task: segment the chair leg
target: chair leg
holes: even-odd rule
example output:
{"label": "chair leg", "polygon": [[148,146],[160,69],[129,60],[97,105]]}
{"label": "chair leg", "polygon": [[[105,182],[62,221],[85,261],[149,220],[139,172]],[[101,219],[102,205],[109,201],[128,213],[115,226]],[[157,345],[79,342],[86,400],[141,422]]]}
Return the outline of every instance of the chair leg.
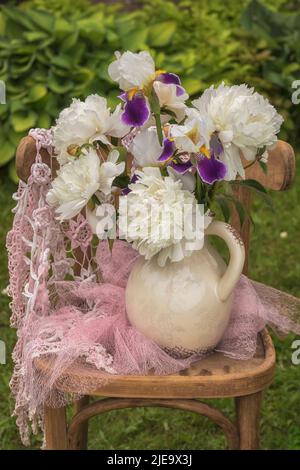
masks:
{"label": "chair leg", "polygon": [[[87,420],[81,424],[80,425],[77,432],[76,441],[76,450],[85,450],[87,449],[88,437],[88,420]],[[74,412],[75,414],[81,411],[89,402],[89,396],[85,396],[75,402],[74,405]]]}
{"label": "chair leg", "polygon": [[259,448],[259,423],[260,409],[262,398],[262,392],[257,392],[257,393],[245,396],[237,397],[235,398],[237,419],[237,425],[239,433],[239,439],[240,441],[239,446],[240,450],[254,450]]}
{"label": "chair leg", "polygon": [[67,433],[66,407],[56,408],[52,408],[45,406],[44,409],[44,419],[45,429],[46,449],[49,450],[68,450]]}

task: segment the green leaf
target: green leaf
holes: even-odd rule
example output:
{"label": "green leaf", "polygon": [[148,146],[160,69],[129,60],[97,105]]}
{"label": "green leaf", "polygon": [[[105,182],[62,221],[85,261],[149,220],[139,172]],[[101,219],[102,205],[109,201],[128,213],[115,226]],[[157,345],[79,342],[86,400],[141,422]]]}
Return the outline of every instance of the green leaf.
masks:
{"label": "green leaf", "polygon": [[11,142],[2,138],[0,138],[0,167],[4,166],[5,165],[13,158],[14,158],[15,152],[15,146],[11,144]]}
{"label": "green leaf", "polygon": [[122,189],[126,188],[130,182],[130,179],[128,175],[123,174],[118,176],[113,180],[112,186],[114,186],[118,187]]}
{"label": "green leaf", "polygon": [[145,48],[148,34],[148,30],[145,26],[143,28],[135,30],[126,35],[121,38],[122,44],[122,48],[125,50],[130,50],[134,52],[139,50]]}
{"label": "green leaf", "polygon": [[26,11],[28,17],[33,23],[35,25],[41,29],[49,33],[52,33],[54,28],[55,23],[54,16],[50,13],[46,11],[43,11],[35,9],[31,9]]}
{"label": "green leaf", "polygon": [[230,208],[228,201],[224,196],[220,195],[219,195],[215,197],[216,200],[219,205],[223,215],[225,222],[229,223],[231,213]]}
{"label": "green leaf", "polygon": [[19,178],[16,171],[15,161],[13,160],[9,163],[8,172],[9,176],[12,181],[16,184],[18,184],[19,180]]}
{"label": "green leaf", "polygon": [[26,40],[30,42],[40,41],[48,37],[44,32],[36,31],[26,31],[28,32],[24,32],[23,35]]}
{"label": "green leaf", "polygon": [[14,129],[16,132],[20,132],[25,131],[32,127],[36,124],[37,116],[35,112],[31,111],[18,111],[14,113],[13,112],[11,119],[12,124]]}
{"label": "green leaf", "polygon": [[197,79],[190,77],[184,78],[183,76],[182,80],[182,84],[183,86],[186,90],[189,95],[194,95],[198,93],[203,90],[203,83],[198,79]]}
{"label": "green leaf", "polygon": [[171,41],[176,30],[177,25],[175,21],[167,21],[163,22],[153,25],[151,25],[149,29],[149,44],[154,47],[162,47],[168,45]]}
{"label": "green leaf", "polygon": [[46,112],[42,112],[42,113],[38,115],[37,126],[41,128],[46,128],[46,129],[50,127],[51,125],[51,119],[48,113]]}
{"label": "green leaf", "polygon": [[267,195],[267,192],[263,185],[257,181],[252,179],[246,179],[244,180],[236,180],[231,182],[231,184],[235,185],[246,186],[250,188],[254,189],[259,192],[266,193]]}
{"label": "green leaf", "polygon": [[29,103],[33,103],[40,100],[44,97],[45,97],[47,93],[47,89],[44,85],[40,84],[36,84],[38,85],[34,85],[30,90],[26,101]]}
{"label": "green leaf", "polygon": [[56,19],[55,17],[54,33],[55,37],[61,39],[67,35],[72,33],[74,30],[74,24],[73,24],[62,17],[57,17]]}
{"label": "green leaf", "polygon": [[73,64],[72,57],[66,54],[63,54],[55,56],[51,59],[51,64],[64,69],[69,70],[72,68]]}
{"label": "green leaf", "polygon": [[64,39],[60,47],[60,50],[63,52],[69,51],[69,50],[77,44],[78,44],[78,40],[79,34],[78,30],[75,30],[68,36]]}
{"label": "green leaf", "polygon": [[59,80],[59,78],[53,74],[49,77],[48,81],[48,85],[50,90],[55,93],[60,94],[64,94],[68,92],[72,89],[74,85],[72,81],[70,80]]}
{"label": "green leaf", "polygon": [[3,13],[0,10],[0,36],[4,36],[6,27],[6,19]]}
{"label": "green leaf", "polygon": [[240,225],[240,227],[242,227],[247,216],[247,212],[243,204],[238,199],[234,198],[233,200],[237,213],[239,217]]}
{"label": "green leaf", "polygon": [[126,149],[124,147],[120,146],[116,146],[115,148],[119,153],[118,163],[119,162],[126,162],[128,153]]}
{"label": "green leaf", "polygon": [[266,163],[262,161],[259,160],[259,164],[264,173],[267,174],[268,172],[268,167]]}
{"label": "green leaf", "polygon": [[30,30],[35,29],[33,24],[31,20],[28,18],[28,14],[25,12],[15,7],[11,6],[2,6],[1,9],[3,14],[8,18],[14,23],[20,24],[22,26]]}
{"label": "green leaf", "polygon": [[258,181],[250,179],[246,180],[240,180],[232,181],[231,184],[235,185],[239,185],[248,187],[249,189],[253,189],[263,200],[268,207],[274,212],[275,212],[275,208],[272,199],[269,195],[264,187]]}

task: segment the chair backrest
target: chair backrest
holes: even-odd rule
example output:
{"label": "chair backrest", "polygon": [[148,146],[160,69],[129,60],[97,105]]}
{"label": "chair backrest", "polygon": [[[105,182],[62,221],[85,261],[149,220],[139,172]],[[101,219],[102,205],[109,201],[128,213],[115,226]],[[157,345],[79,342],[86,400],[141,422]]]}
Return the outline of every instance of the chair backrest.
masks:
{"label": "chair backrest", "polygon": [[[246,178],[256,179],[267,188],[273,190],[280,191],[288,189],[292,184],[295,174],[295,155],[292,147],[287,143],[283,141],[279,141],[269,153],[268,166],[268,171],[266,175],[257,162],[246,170]],[[28,135],[21,140],[16,153],[16,168],[19,178],[26,182],[30,174],[31,167],[35,160],[36,150],[35,140]],[[244,273],[248,273],[248,264],[250,237],[250,222],[246,220],[240,228],[239,219],[234,208],[232,208],[232,224],[240,233],[244,242],[246,250],[246,257]],[[240,186],[236,188],[236,195],[249,211],[251,204],[251,193],[248,188]],[[42,160],[49,165],[50,157],[46,150],[42,148],[41,152]],[[52,164],[53,177],[58,169],[58,164],[53,157]],[[80,259],[82,254],[77,251],[76,256]]]}

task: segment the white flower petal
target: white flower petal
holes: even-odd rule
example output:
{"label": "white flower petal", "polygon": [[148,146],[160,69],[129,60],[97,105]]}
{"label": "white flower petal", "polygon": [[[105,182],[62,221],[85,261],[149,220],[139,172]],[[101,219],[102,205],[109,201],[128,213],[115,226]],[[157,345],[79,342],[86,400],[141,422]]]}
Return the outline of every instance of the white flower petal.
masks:
{"label": "white flower petal", "polygon": [[159,142],[157,134],[156,127],[150,127],[140,131],[134,138],[131,145],[130,150],[134,157],[134,165],[138,167],[143,167],[148,166],[159,165],[158,159],[162,152],[162,147]]}
{"label": "white flower petal", "polygon": [[146,50],[138,53],[134,53],[127,51],[116,58],[118,59],[111,63],[108,68],[109,75],[114,81],[118,82],[121,89],[125,91],[129,90],[131,88],[136,87],[143,88],[148,83],[155,71],[155,65],[151,56]]}
{"label": "white flower petal", "polygon": [[246,85],[233,86],[229,87],[222,83],[218,88],[211,87],[204,92],[201,97],[193,102],[193,104],[210,129],[210,133],[217,132],[224,148],[224,154],[221,158],[226,164],[228,168],[226,179],[235,178],[238,173],[242,177],[244,173],[241,163],[239,152],[243,153],[247,160],[253,160],[257,154],[257,150],[263,148],[270,148],[277,140],[277,135],[283,120],[274,107],[262,96]]}

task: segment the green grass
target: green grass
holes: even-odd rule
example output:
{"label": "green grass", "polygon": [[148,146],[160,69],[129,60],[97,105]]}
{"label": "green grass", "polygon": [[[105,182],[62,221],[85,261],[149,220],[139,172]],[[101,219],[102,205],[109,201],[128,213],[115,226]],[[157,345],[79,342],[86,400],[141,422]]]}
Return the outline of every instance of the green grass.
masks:
{"label": "green grass", "polygon": [[[91,420],[90,429],[90,448],[96,449],[220,449],[224,447],[225,441],[221,431],[211,422],[205,418],[179,411],[159,409],[141,409],[112,412]],[[255,225],[251,250],[251,277],[264,282],[299,296],[300,276],[299,244],[300,240],[298,230],[300,217],[299,196],[299,186],[295,185],[289,192],[273,195],[277,213],[273,214],[256,199],[254,215]],[[263,449],[300,449],[300,394],[299,390],[300,368],[291,364],[291,343],[295,337],[291,335],[283,341],[275,340],[277,355],[277,371],[274,383],[266,393],[262,412],[261,433],[261,444]],[[15,332],[9,328],[9,315],[8,298],[4,295],[0,295],[0,338],[7,343],[7,365],[1,365],[0,386],[0,449],[18,449],[22,448],[15,422],[10,416],[13,409],[13,402],[10,397],[8,384],[12,369],[11,353],[15,340]],[[8,284],[7,273],[7,261],[5,249],[5,235],[11,224],[12,218],[11,209],[14,205],[10,198],[14,188],[4,174],[0,175],[0,293]],[[231,400],[226,399],[213,402],[233,418],[233,405]],[[40,439],[34,438],[32,448],[39,448]],[[281,238],[280,232],[287,232],[287,238]]]}

